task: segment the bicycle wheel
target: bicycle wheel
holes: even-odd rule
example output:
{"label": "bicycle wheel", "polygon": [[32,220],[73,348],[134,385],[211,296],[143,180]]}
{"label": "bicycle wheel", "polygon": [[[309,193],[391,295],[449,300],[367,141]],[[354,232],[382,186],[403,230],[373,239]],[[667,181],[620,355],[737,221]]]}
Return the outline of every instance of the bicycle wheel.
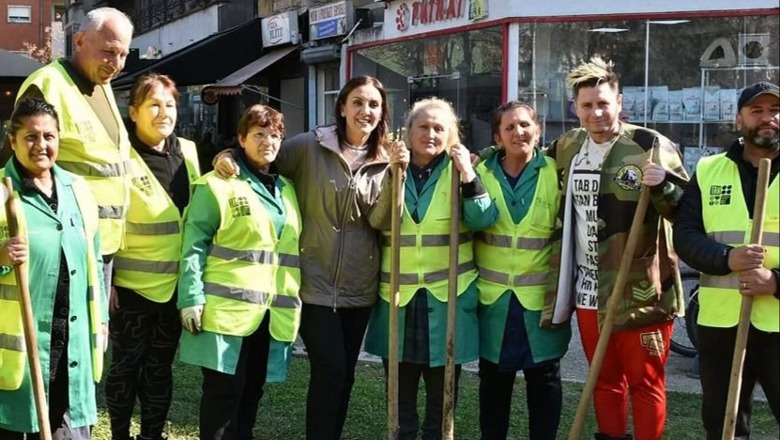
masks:
{"label": "bicycle wheel", "polygon": [[691,299],[697,300],[698,288],[699,286],[698,273],[687,273],[682,276],[682,280],[684,295],[686,302],[686,313],[684,317],[675,317],[674,327],[670,347],[671,351],[686,357],[694,357],[697,353],[695,334],[695,316],[691,319],[690,313],[698,314],[698,302],[695,307],[691,307]]}

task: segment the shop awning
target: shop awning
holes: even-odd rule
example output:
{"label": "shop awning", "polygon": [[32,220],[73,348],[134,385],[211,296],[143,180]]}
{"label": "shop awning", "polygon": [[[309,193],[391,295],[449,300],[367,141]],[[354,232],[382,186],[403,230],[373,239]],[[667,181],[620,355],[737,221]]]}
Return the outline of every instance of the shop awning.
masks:
{"label": "shop awning", "polygon": [[112,81],[112,85],[115,90],[125,90],[130,88],[141,75],[152,72],[168,75],[180,86],[212,84],[222,79],[261,56],[262,52],[260,19],[258,18],[228,30],[214,34],[151,63],[146,64],[138,70],[126,73]]}
{"label": "shop awning", "polygon": [[24,78],[42,66],[40,63],[24,56],[16,53],[0,49],[0,78]]}
{"label": "shop awning", "polygon": [[205,87],[202,93],[204,99],[207,103],[216,101],[217,96],[222,95],[233,95],[241,93],[241,86],[252,77],[260,73],[267,68],[298,49],[296,46],[288,46],[268,52],[261,57],[237,70],[215,84]]}

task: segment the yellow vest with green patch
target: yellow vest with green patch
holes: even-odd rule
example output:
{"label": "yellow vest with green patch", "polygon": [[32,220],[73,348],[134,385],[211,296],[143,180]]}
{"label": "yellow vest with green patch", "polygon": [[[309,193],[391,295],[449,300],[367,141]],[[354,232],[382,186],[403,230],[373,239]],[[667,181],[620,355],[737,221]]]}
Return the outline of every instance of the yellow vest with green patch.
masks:
{"label": "yellow vest with green patch", "polygon": [[[138,153],[133,149],[131,153],[131,163],[129,174],[131,183],[130,196],[130,206],[126,221],[126,248],[117,252],[113,260],[114,264],[113,281],[115,285],[131,289],[153,302],[163,303],[169,301],[173,295],[178,280],[179,264],[182,242],[182,218],[178,208]],[[194,183],[200,176],[196,147],[194,143],[185,139],[179,138],[181,149],[188,175],[189,183]]]}
{"label": "yellow vest with green patch", "polygon": [[480,165],[479,173],[488,192],[494,200],[499,212],[497,222],[488,229],[475,234],[474,254],[479,273],[478,284],[481,302],[488,305],[493,304],[506,290],[512,290],[522,305],[529,310],[537,311],[543,308],[545,287],[552,249],[549,240],[555,226],[559,201],[559,196],[555,162],[550,158],[545,158],[547,166],[539,168],[539,176],[532,202],[527,213],[519,223],[515,224],[506,203],[500,183],[492,171],[487,168],[484,163]]}
{"label": "yellow vest with green patch", "polygon": [[[706,233],[713,240],[736,247],[750,243],[752,221],[747,208],[737,165],[723,153],[716,155],[704,158],[698,162],[696,173],[702,199],[702,216]],[[739,292],[739,273],[733,272],[724,276],[701,274],[700,281],[698,323],[705,326],[716,327],[732,327],[738,324],[742,296]],[[778,208],[780,201],[780,178],[776,177],[770,185],[766,197],[767,202],[763,226],[762,245],[766,251],[764,259],[764,268],[776,268],[780,266],[780,212]],[[780,332],[780,301],[772,295],[754,296],[751,318],[752,325],[765,332]]]}
{"label": "yellow vest with green patch", "polygon": [[[27,358],[24,333],[19,289],[17,287],[15,274],[12,272],[0,277],[0,390],[16,390],[20,388],[27,368],[26,363]],[[101,303],[103,299],[98,281],[97,262],[92,251],[94,247],[94,238],[97,234],[98,222],[94,201],[89,187],[77,178],[73,183],[73,190],[83,219],[87,246],[87,260],[89,287],[88,298],[90,321],[93,380],[98,383],[102,375],[103,353],[97,338],[100,327]],[[19,236],[27,238],[27,229],[23,209],[18,192],[14,198],[19,230]],[[0,209],[0,226],[7,231],[7,223],[5,209]],[[5,170],[0,168],[0,181],[5,175]],[[27,268],[26,263],[23,268]]]}
{"label": "yellow vest with green patch", "polygon": [[[442,172],[434,189],[434,193],[426,212],[419,225],[413,219],[405,208],[400,232],[400,291],[399,304],[402,308],[411,300],[417,290],[424,287],[432,293],[439,301],[446,302],[448,297],[449,249],[451,218],[451,203],[452,195],[450,189],[452,166],[451,161]],[[473,255],[472,234],[461,221],[460,228],[458,254],[458,295],[463,294],[471,283],[478,277]],[[384,300],[389,301],[390,293],[390,232],[384,231],[383,236],[379,293]]]}
{"label": "yellow vest with green patch", "polygon": [[46,101],[55,107],[59,115],[59,134],[60,138],[57,164],[66,170],[83,178],[91,189],[98,205],[99,227],[101,238],[101,252],[104,256],[113,254],[123,246],[125,218],[129,201],[129,184],[126,174],[131,147],[110,86],[98,86],[95,90],[103,90],[117,124],[118,146],[117,140],[110,138],[101,121],[58,60],[30,74],[19,90],[22,95],[29,86],[34,85],[41,91]]}
{"label": "yellow vest with green patch", "polygon": [[278,341],[294,342],[300,322],[301,302],[299,297],[300,277],[299,238],[301,230],[301,222],[296,195],[292,184],[285,180],[280,194],[286,210],[284,227],[278,239],[275,227],[258,196],[246,181],[236,179],[224,180],[211,174],[200,180],[196,184],[207,184],[216,198],[220,211],[220,224],[208,253],[203,278],[206,301],[202,320],[203,330],[226,335],[247,336],[258,328],[266,312],[270,309],[271,317],[269,327],[271,336]]}

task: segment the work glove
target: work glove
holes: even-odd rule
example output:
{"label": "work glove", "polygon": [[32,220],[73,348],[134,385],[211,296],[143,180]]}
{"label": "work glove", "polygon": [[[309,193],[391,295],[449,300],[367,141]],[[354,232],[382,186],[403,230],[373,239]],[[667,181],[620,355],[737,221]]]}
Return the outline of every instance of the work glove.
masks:
{"label": "work glove", "polygon": [[201,331],[201,319],[203,312],[203,305],[197,305],[195,306],[187,307],[181,310],[181,316],[182,326],[191,333],[195,334]]}

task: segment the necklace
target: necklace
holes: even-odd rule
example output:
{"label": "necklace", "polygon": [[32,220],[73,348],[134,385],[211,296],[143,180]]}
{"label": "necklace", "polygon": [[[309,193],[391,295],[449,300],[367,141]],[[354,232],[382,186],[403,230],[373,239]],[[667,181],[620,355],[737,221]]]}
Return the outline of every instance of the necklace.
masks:
{"label": "necklace", "polygon": [[[583,161],[590,167],[592,167],[597,170],[600,170],[605,159],[612,147],[616,142],[618,138],[618,133],[609,141],[597,145],[602,145],[609,144],[603,151],[600,157],[594,158],[593,163],[591,160],[591,152],[590,147],[591,143],[598,144],[588,135],[584,144],[583,150],[580,155],[581,156],[580,163]],[[596,159],[598,159],[598,163],[596,163]]]}

